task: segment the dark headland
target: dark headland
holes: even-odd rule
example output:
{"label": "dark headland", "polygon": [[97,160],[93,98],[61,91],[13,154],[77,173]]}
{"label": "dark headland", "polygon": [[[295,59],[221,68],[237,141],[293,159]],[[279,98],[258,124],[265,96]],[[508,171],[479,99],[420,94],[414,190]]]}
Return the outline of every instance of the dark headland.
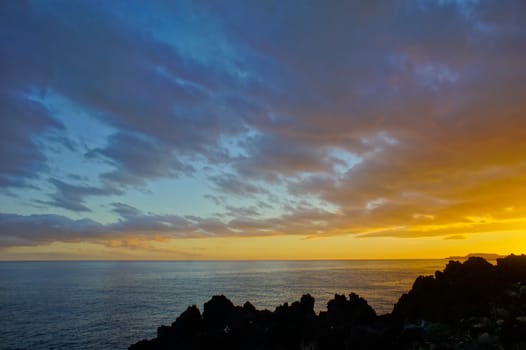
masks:
{"label": "dark headland", "polygon": [[378,315],[366,300],[353,293],[348,296],[337,295],[327,304],[327,310],[316,314],[314,310],[315,299],[309,295],[303,295],[300,301],[279,306],[273,311],[258,310],[248,301],[242,306],[236,306],[224,296],[214,296],[204,305],[203,314],[195,305],[189,307],[169,326],[160,326],[157,331],[157,339],[143,340],[129,347],[130,350],[169,349],[237,349],[251,350],[282,349],[328,349],[511,349],[515,350],[526,349],[526,255],[498,258],[495,266],[481,257],[470,257],[464,262],[450,261],[443,271],[437,271],[434,276],[421,276],[416,279],[410,291],[400,297],[390,314]]}

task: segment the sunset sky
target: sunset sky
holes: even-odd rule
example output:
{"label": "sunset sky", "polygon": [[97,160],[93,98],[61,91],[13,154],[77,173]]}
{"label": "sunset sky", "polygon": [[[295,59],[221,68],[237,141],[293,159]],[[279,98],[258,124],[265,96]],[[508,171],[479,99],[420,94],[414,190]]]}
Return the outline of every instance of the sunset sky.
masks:
{"label": "sunset sky", "polygon": [[128,1],[0,1],[0,259],[337,259],[443,257],[477,252],[526,253],[526,1],[429,0],[387,1]]}

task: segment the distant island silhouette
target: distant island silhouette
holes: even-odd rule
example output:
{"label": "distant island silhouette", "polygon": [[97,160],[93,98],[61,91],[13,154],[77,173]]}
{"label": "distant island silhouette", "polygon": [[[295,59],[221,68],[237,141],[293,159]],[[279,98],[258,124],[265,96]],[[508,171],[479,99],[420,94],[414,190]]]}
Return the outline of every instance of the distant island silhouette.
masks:
{"label": "distant island silhouette", "polygon": [[235,306],[225,295],[214,296],[204,304],[203,313],[194,305],[189,307],[169,326],[159,326],[156,339],[140,341],[130,346],[129,350],[186,349],[279,350],[283,349],[300,350],[393,349],[526,349],[526,255],[511,255],[504,258],[498,258],[495,266],[480,256],[470,256],[463,262],[450,260],[443,271],[436,271],[434,276],[421,276],[416,279],[410,291],[402,295],[390,314],[378,315],[365,299],[352,292],[349,296],[337,295],[328,302],[327,310],[316,314],[314,310],[315,299],[308,293],[291,304],[286,303],[277,307],[274,311],[258,310],[248,301],[242,306]]}
{"label": "distant island silhouette", "polygon": [[483,258],[487,260],[494,260],[507,257],[505,256],[507,255],[501,255],[493,253],[470,253],[470,254],[463,256],[450,256],[444,259],[451,260],[465,260],[472,257],[479,257]]}

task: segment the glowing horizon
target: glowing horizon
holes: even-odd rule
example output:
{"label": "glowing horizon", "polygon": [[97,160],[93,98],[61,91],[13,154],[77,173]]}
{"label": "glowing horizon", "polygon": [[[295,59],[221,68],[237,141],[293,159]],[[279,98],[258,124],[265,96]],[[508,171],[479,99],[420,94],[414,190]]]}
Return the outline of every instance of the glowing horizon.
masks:
{"label": "glowing horizon", "polygon": [[0,260],[170,259],[331,259],[436,258],[480,252],[503,254],[526,253],[526,3],[518,0],[499,3],[461,0],[366,3],[278,2],[190,2],[91,1],[7,2],[0,5],[0,145]]}

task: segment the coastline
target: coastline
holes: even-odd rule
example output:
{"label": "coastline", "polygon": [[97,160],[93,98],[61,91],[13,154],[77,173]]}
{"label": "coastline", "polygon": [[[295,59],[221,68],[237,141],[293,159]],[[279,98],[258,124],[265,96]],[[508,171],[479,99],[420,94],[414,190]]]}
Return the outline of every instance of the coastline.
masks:
{"label": "coastline", "polygon": [[434,349],[439,348],[467,349],[478,348],[526,348],[526,256],[511,255],[505,258],[498,258],[496,266],[479,257],[470,257],[464,262],[450,261],[443,271],[437,271],[434,276],[418,277],[409,292],[402,295],[390,314],[378,316],[366,300],[353,293],[348,296],[338,295],[327,304],[327,311],[314,312],[314,298],[308,294],[290,305],[286,303],[273,310],[258,310],[248,301],[242,306],[236,306],[224,296],[215,296],[204,305],[203,313],[193,304],[170,325],[158,327],[157,338],[140,341],[130,346],[129,350],[174,349],[346,349],[350,347],[360,349],[389,348],[407,349],[412,348]]}

